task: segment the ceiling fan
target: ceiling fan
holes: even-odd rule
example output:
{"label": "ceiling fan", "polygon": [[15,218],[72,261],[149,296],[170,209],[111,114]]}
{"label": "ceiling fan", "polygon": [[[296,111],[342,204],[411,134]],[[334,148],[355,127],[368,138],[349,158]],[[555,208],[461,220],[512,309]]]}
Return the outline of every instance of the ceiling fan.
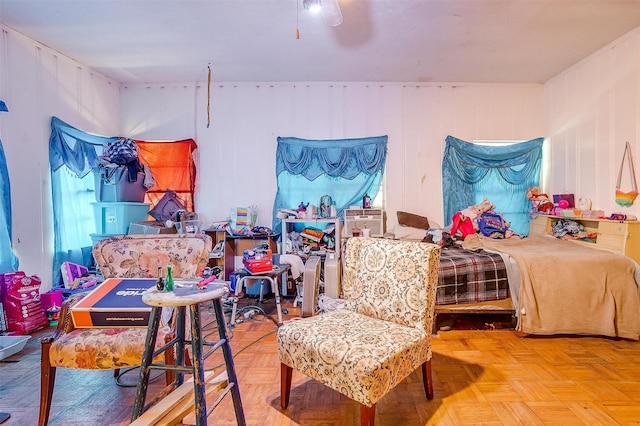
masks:
{"label": "ceiling fan", "polygon": [[[310,11],[310,12],[319,14],[324,24],[328,26],[335,27],[341,24],[343,20],[342,14],[338,0],[302,0],[303,8]],[[296,39],[300,39],[300,35],[297,23],[296,24]],[[297,8],[297,15],[298,11],[299,1],[296,0]]]}
{"label": "ceiling fan", "polygon": [[324,24],[333,27],[340,25],[343,20],[342,14],[338,0],[303,0],[303,7],[312,12],[319,13]]}

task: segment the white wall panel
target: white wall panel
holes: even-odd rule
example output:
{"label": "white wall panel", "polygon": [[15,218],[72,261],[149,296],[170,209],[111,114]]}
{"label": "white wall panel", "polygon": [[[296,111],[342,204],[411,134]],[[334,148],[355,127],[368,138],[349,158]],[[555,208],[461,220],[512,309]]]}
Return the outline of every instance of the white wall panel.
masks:
{"label": "white wall panel", "polygon": [[[199,146],[199,163],[196,202],[197,210],[206,221],[225,220],[231,207],[252,204],[258,205],[259,224],[270,226],[272,205],[276,190],[275,165],[276,137],[289,136],[311,139],[334,139],[389,135],[385,188],[389,230],[396,223],[396,210],[405,210],[427,215],[440,224],[446,222],[442,216],[441,164],[445,137],[450,134],[463,139],[527,139],[543,136],[543,87],[539,85],[473,85],[377,83],[260,83],[212,83],[211,98],[211,127],[206,129],[206,83],[198,83],[195,103],[186,96],[177,96],[170,100],[174,109],[195,109],[192,129],[184,120],[183,134],[177,134],[177,127],[172,129],[172,139],[195,137]],[[150,117],[163,116],[166,99],[154,93],[165,89],[155,86],[139,87],[128,85],[123,90],[122,104],[123,132],[126,136],[152,135],[159,139],[169,139],[157,131],[163,129],[150,121]],[[154,127],[151,134],[145,126]],[[303,200],[314,203],[318,200]]]}
{"label": "white wall panel", "polygon": [[[126,112],[122,112],[119,122],[122,134],[135,139],[151,141],[156,140],[180,140],[194,137],[195,110],[194,105],[196,98],[196,85],[192,83],[172,83],[170,84],[138,85],[125,85],[121,87],[120,92],[122,103],[127,105]],[[149,105],[152,105],[153,114],[149,114]]]}
{"label": "white wall panel", "polygon": [[[626,140],[631,141],[635,159],[640,151],[640,54],[640,36],[637,29],[626,35],[555,77],[545,85],[545,111],[549,144],[551,148],[551,172],[547,189],[549,193],[570,192],[576,194],[576,198],[584,197],[593,200],[593,208],[604,210],[606,214],[620,212],[640,216],[638,203],[628,208],[615,205],[615,187],[618,170]],[[622,189],[629,192],[631,186],[628,169],[624,169]]]}
{"label": "white wall panel", "polygon": [[3,74],[0,80],[0,98],[7,102],[9,113],[0,114],[0,132],[6,156],[12,190],[13,244],[20,261],[20,269],[31,275],[39,275],[43,281],[43,290],[49,289],[52,281],[53,240],[49,151],[50,122],[53,115],[74,126],[89,132],[111,136],[118,132],[118,117],[119,102],[118,85],[72,60],[4,26],[0,26],[2,39],[0,43],[0,66]]}

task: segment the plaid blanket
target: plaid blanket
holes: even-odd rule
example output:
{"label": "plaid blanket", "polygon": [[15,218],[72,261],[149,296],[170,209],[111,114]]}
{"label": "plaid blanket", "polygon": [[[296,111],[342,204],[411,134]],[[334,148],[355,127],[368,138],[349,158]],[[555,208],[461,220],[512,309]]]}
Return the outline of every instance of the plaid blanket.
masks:
{"label": "plaid blanket", "polygon": [[471,303],[503,299],[509,297],[509,289],[506,268],[504,262],[499,254],[481,250],[471,251],[456,247],[448,247],[442,249],[440,260],[439,275],[436,298],[436,305]]}

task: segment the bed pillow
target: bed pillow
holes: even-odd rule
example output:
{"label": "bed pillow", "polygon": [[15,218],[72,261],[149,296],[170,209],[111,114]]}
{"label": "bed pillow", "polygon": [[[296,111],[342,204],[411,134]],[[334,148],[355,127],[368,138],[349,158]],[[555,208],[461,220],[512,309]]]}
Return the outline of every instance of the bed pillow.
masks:
{"label": "bed pillow", "polygon": [[422,241],[426,236],[426,231],[427,230],[408,226],[396,225],[393,231],[395,238],[399,240],[416,241]]}
{"label": "bed pillow", "polygon": [[427,217],[422,216],[415,214],[401,211],[397,211],[397,215],[398,223],[403,226],[421,229],[425,230],[429,229],[429,221]]}

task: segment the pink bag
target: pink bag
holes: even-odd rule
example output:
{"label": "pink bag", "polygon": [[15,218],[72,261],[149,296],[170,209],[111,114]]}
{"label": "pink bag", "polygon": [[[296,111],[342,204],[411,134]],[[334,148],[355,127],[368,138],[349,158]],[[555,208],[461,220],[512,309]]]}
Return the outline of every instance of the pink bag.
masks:
{"label": "pink bag", "polygon": [[18,271],[4,274],[4,284],[6,292],[4,298],[3,304],[6,311],[8,331],[12,331],[22,334],[27,334],[50,325],[40,300],[40,289],[41,281],[37,276],[27,277],[24,272]]}

